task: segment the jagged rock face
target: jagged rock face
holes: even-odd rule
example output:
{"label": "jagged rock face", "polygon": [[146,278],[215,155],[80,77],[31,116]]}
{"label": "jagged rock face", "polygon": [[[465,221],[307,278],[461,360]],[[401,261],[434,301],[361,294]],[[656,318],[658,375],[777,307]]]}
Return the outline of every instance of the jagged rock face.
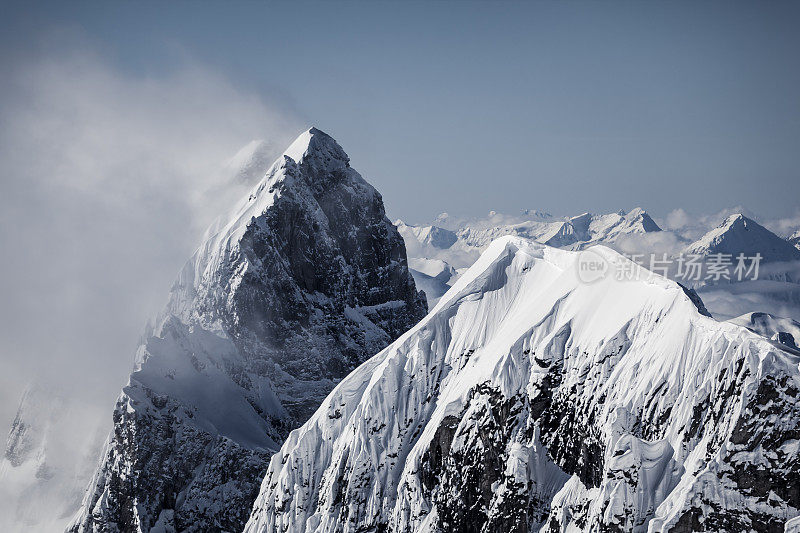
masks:
{"label": "jagged rock face", "polygon": [[19,411],[12,424],[7,441],[4,455],[13,467],[17,467],[30,458],[31,454],[35,452],[39,444],[37,436],[32,434],[32,429],[25,420],[21,417]]}
{"label": "jagged rock face", "polygon": [[415,324],[427,311],[409,273],[402,238],[385,216],[381,196],[349,164],[349,158],[334,139],[314,128],[299,137],[231,216],[214,224],[172,290],[165,313],[137,356],[139,362],[113,413],[115,425],[104,460],[70,531],[240,531],[245,523],[271,454],[291,430],[306,420],[340,379]]}
{"label": "jagged rock face", "polygon": [[[194,304],[206,314],[205,321],[217,319],[257,372],[269,374],[283,403],[298,424],[309,418],[326,393],[304,398],[302,389],[321,380],[340,379],[368,357],[385,347],[424,315],[426,309],[409,276],[403,240],[385,216],[382,197],[349,166],[349,158],[334,140],[317,130],[311,130],[310,147],[297,165],[292,159],[283,162],[283,179],[266,183],[260,192],[275,195],[274,202],[265,213],[247,226],[235,250],[225,256],[213,274],[203,279]],[[364,316],[374,327],[365,328],[362,320],[353,320],[354,314]]]}
{"label": "jagged rock face", "polygon": [[800,374],[795,356],[741,326],[717,322],[701,313],[697,303],[680,285],[640,269],[607,248],[594,248],[611,266],[637,268],[637,281],[616,281],[613,275],[591,284],[578,282],[576,264],[580,255],[515,238],[498,239],[422,322],[343,380],[304,426],[292,433],[272,459],[246,531],[339,532],[374,531],[412,532],[579,531],[782,531],[785,523],[800,513]]}

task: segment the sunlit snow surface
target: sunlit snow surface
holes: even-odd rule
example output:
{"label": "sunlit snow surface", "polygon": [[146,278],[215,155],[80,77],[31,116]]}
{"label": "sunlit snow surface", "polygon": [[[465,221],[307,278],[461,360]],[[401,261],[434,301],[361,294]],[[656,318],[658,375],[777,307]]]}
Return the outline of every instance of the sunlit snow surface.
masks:
{"label": "sunlit snow surface", "polygon": [[[506,237],[496,240],[443,297],[422,322],[348,376],[303,427],[293,432],[271,462],[246,532],[361,531],[388,527],[393,531],[449,531],[461,520],[472,519],[488,531],[503,531],[514,523],[544,531],[587,531],[612,526],[632,531],[664,531],[700,519],[711,530],[742,531],[758,522],[780,527],[799,512],[796,497],[800,475],[796,426],[800,423],[798,357],[743,327],[702,316],[680,285],[642,270],[637,281],[617,281],[612,275],[591,284],[579,282],[575,266],[579,253],[550,248],[525,239]],[[592,248],[613,266],[628,260],[606,247]],[[767,489],[748,480],[765,471],[771,480]]]}

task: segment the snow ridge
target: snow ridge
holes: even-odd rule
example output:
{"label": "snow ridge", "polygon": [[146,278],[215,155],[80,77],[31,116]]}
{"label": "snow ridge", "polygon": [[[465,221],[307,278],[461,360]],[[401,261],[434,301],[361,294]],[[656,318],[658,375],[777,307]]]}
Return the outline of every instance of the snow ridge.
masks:
{"label": "snow ridge", "polygon": [[[496,240],[442,298],[423,321],[342,380],[307,423],[293,433],[273,457],[245,532],[344,532],[367,531],[421,532],[514,531],[777,531],[800,512],[800,433],[800,377],[797,357],[742,327],[703,316],[681,286],[642,269],[635,281],[619,281],[610,276],[591,284],[578,282],[576,264],[581,255],[511,236]],[[613,265],[629,261],[604,246],[591,249]]]}

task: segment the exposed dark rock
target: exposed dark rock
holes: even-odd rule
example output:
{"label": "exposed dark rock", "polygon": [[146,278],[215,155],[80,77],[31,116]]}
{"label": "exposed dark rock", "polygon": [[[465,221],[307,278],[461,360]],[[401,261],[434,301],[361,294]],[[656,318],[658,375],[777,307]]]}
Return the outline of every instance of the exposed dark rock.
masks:
{"label": "exposed dark rock", "polygon": [[278,161],[232,219],[211,232],[176,284],[163,321],[144,344],[140,364],[118,402],[107,452],[71,532],[142,531],[167,522],[178,531],[242,531],[271,455],[288,433],[307,419],[338,381],[421,319],[428,310],[409,273],[403,240],[385,215],[381,196],[350,167],[348,156],[331,137],[313,128],[290,148],[297,161],[287,156]]}

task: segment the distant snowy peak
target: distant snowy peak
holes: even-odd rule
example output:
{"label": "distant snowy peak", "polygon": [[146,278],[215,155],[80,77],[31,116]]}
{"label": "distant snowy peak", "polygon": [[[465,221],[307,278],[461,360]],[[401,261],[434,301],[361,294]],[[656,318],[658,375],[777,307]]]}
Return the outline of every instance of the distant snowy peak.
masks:
{"label": "distant snowy peak", "polygon": [[800,419],[800,377],[796,357],[744,328],[702,316],[692,298],[677,284],[640,268],[606,247],[594,247],[595,256],[616,267],[629,267],[641,274],[628,282],[609,276],[583,284],[577,274],[584,254],[556,249],[520,238],[504,237],[493,242],[423,321],[341,381],[306,425],[292,433],[272,460],[245,532],[250,533],[388,531],[400,533],[491,532],[665,531],[782,531],[785,523],[800,513],[800,452],[797,429]]}
{"label": "distant snowy peak", "polygon": [[545,212],[536,210],[526,209],[522,213],[523,216],[527,218],[545,220],[549,220],[554,218],[552,214]]}
{"label": "distant snowy peak", "polygon": [[749,218],[741,214],[734,214],[729,216],[717,227],[711,230],[699,239],[685,248],[684,253],[706,255],[721,253],[724,254],[752,256],[760,253],[763,262],[776,262],[800,260],[800,251],[789,242],[781,238]]}
{"label": "distant snowy peak", "polygon": [[[437,223],[457,229],[450,230],[434,225],[411,226],[398,219],[395,223],[404,239],[410,257],[418,262],[431,261],[443,262],[456,272],[461,271],[469,267],[494,239],[509,235],[531,239],[549,246],[567,249],[581,249],[597,244],[610,244],[627,235],[642,234],[660,231],[659,227],[643,209],[636,208],[630,211],[597,215],[586,213],[574,217],[557,219],[548,213],[526,211],[521,217],[511,217],[493,212],[486,218],[473,220],[459,220],[444,213],[437,217]],[[438,300],[458,278],[457,274],[450,276],[448,281],[443,281],[436,272],[435,276],[425,269],[417,269],[412,266],[412,273],[416,282],[425,292],[430,307],[434,306]]]}
{"label": "distant snowy peak", "polygon": [[443,260],[435,259],[413,258],[409,260],[409,267],[412,269],[439,280],[446,283],[454,276],[456,275],[456,270],[449,264]]}
{"label": "distant snowy peak", "polygon": [[420,226],[415,226],[409,225],[398,219],[395,223],[400,233],[407,242],[414,241],[424,246],[431,246],[438,249],[446,249],[451,247],[458,239],[457,235],[451,231],[434,225]]}
{"label": "distant snowy peak", "polygon": [[486,219],[460,222],[457,230],[453,232],[433,226],[408,226],[404,224],[401,231],[409,246],[429,244],[440,235],[438,248],[446,249],[458,244],[460,248],[484,250],[492,240],[505,235],[512,235],[533,239],[544,244],[556,247],[584,247],[590,244],[613,242],[622,235],[660,231],[659,227],[643,209],[637,207],[629,212],[595,215],[587,213],[570,218],[556,219],[550,215],[537,213],[533,215],[520,217],[507,217],[493,213]]}
{"label": "distant snowy peak", "polygon": [[792,234],[788,239],[789,243],[799,250],[800,250],[800,230],[798,230]]}
{"label": "distant snowy peak", "polygon": [[[627,213],[622,212],[603,215],[591,216],[588,225],[588,241],[595,243],[610,243],[623,235],[648,233],[661,231],[660,227],[655,223],[648,213],[641,208],[637,207]],[[582,223],[585,219],[586,214],[581,217],[577,217]]]}

